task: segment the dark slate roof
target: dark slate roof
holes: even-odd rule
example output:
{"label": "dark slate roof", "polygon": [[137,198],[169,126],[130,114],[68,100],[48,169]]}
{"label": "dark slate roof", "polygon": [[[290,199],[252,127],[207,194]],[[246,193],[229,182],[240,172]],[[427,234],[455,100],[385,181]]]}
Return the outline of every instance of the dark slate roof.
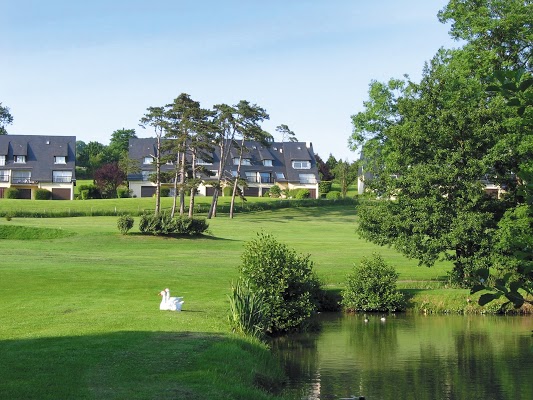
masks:
{"label": "dark slate roof", "polygon": [[[23,135],[0,135],[0,152],[4,152],[7,146],[6,162],[5,166],[0,167],[0,170],[20,170],[31,171],[32,175],[32,180],[44,182],[51,182],[53,177],[52,171],[71,170],[73,178],[75,180],[75,160],[76,136]],[[26,156],[26,162],[22,164],[14,163],[13,156],[22,155]],[[54,164],[54,156],[66,156],[66,164]]]}
{"label": "dark slate roof", "polygon": [[[272,174],[281,173],[285,176],[285,179],[275,179],[281,181],[288,181],[299,182],[299,174],[313,174],[318,182],[318,172],[312,144],[303,142],[274,142],[267,146],[258,142],[248,141],[244,143],[247,150],[244,154],[244,158],[249,158],[251,165],[241,165],[241,177],[246,177],[246,172],[267,172]],[[130,139],[129,146],[130,148],[129,157],[139,161],[142,170],[153,170],[156,168],[152,165],[142,164],[143,158],[155,154],[154,146],[156,142],[156,138],[145,138],[141,139]],[[225,167],[225,171],[224,175],[229,177],[232,171],[236,170],[237,166],[233,164],[233,158],[239,157],[239,150],[236,148],[232,148]],[[213,163],[204,167],[209,170],[218,170],[220,162],[220,151],[217,146],[213,155]],[[296,170],[292,168],[292,161],[309,161],[311,165],[311,169],[302,169]],[[129,174],[128,179],[133,180],[140,179],[142,174]],[[264,160],[272,160],[272,166],[264,166]],[[168,170],[173,168],[173,166],[162,165],[162,170]]]}

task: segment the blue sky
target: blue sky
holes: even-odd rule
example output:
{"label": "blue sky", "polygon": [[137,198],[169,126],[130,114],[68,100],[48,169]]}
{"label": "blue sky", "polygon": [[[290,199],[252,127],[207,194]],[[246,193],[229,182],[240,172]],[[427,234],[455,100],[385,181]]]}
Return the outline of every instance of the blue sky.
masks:
{"label": "blue sky", "polygon": [[354,0],[186,1],[104,0],[82,1],[0,0],[0,55],[0,102],[9,107],[15,123],[7,127],[9,134],[75,135],[78,140],[108,143],[113,130],[124,128],[135,128],[139,137],[150,137],[152,132],[137,126],[147,107],[166,105],[184,91],[207,108],[219,103],[235,104],[240,100],[247,100],[266,109],[271,118],[262,127],[276,136],[275,127],[286,123],[301,141],[311,141],[317,153],[326,159],[331,152],[337,158],[353,160],[358,157],[348,149],[347,141],[351,131],[351,115],[361,110],[371,80],[386,80],[408,74],[413,78],[419,78],[425,61],[429,60],[440,47],[457,47],[447,34],[449,27],[439,23],[436,14],[448,2],[444,0]]}

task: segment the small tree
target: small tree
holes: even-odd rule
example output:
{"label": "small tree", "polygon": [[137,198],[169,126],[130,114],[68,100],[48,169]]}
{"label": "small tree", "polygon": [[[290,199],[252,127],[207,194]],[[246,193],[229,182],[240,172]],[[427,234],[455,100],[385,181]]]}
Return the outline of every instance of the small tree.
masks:
{"label": "small tree", "polygon": [[320,290],[320,285],[312,269],[313,264],[308,255],[298,255],[294,250],[279,242],[270,234],[258,233],[257,238],[247,243],[242,258],[240,272],[243,278],[249,282],[250,289],[260,296],[264,305],[266,331],[270,333],[293,331],[301,328],[305,322],[317,309],[317,297]]}
{"label": "small tree", "polygon": [[396,288],[396,282],[399,275],[392,266],[387,265],[379,254],[374,253],[371,258],[363,258],[359,266],[355,267],[353,273],[348,276],[348,281],[345,289],[342,293],[342,304],[347,311],[385,311],[390,312],[402,310],[404,307],[404,296]]}
{"label": "small tree", "polygon": [[270,197],[277,198],[279,198],[281,195],[281,190],[279,186],[278,185],[274,185],[269,189],[269,193]]}
{"label": "small tree", "polygon": [[117,162],[112,163],[103,165],[102,167],[95,171],[94,180],[96,185],[104,196],[108,198],[113,198],[117,197],[117,188],[125,182],[126,176],[119,166]]}
{"label": "small tree", "polygon": [[126,235],[131,228],[132,228],[134,224],[134,220],[133,217],[127,215],[123,215],[119,217],[117,224],[117,226],[120,232],[124,235]]}

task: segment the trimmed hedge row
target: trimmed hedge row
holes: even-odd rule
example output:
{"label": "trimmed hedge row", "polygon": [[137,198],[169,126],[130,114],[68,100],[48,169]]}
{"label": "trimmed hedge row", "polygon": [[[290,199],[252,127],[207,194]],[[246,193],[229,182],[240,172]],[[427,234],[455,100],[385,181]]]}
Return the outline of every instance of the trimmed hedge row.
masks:
{"label": "trimmed hedge row", "polygon": [[[73,210],[66,207],[63,211],[54,210],[32,211],[14,209],[7,211],[0,211],[0,217],[4,217],[8,215],[21,218],[56,218],[75,217],[98,216],[116,216],[123,215],[140,216],[146,213],[153,212],[153,209],[131,210],[122,210],[118,208],[102,209]],[[281,200],[252,203],[237,204],[234,211],[236,213],[260,211],[290,208],[308,207],[357,205],[360,201],[356,198],[346,198],[344,199],[331,200],[325,199],[305,199],[301,200],[293,199],[289,200],[285,199]],[[208,214],[210,204],[196,204],[194,208],[196,214]],[[229,213],[229,205],[222,205],[218,204],[217,213]]]}

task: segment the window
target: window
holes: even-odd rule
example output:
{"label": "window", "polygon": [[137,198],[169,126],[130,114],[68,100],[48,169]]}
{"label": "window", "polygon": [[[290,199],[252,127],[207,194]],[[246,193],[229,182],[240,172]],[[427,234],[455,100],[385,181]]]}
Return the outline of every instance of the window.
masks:
{"label": "window", "polygon": [[24,183],[31,183],[31,171],[20,171],[16,170],[12,172],[12,183],[19,183],[17,184]]}
{"label": "window", "polygon": [[173,165],[174,164],[173,160],[168,160],[167,162],[166,160],[166,165]]}
{"label": "window", "polygon": [[263,183],[273,183],[273,180],[270,173],[266,172],[261,172],[260,175],[260,182]]}
{"label": "window", "polygon": [[285,178],[284,173],[282,172],[278,172],[274,173],[276,174],[276,179],[280,180],[284,180]]}
{"label": "window", "polygon": [[209,171],[213,174],[210,176],[214,177],[218,177],[218,170],[211,170]]}
{"label": "window", "polygon": [[311,164],[309,161],[301,160],[294,160],[296,161],[292,161],[292,167],[295,169],[309,169],[311,168]]}
{"label": "window", "polygon": [[144,157],[143,162],[143,164],[152,164],[154,162],[154,158],[150,156],[151,157]]}
{"label": "window", "polygon": [[246,176],[246,181],[249,182],[255,183],[258,182],[257,177],[257,173],[255,172],[245,172]]}
{"label": "window", "polygon": [[269,167],[273,166],[272,160],[268,159],[264,159],[266,160],[263,160],[263,165],[265,166],[269,166]]}
{"label": "window", "polygon": [[9,171],[7,171],[3,170],[5,171],[0,171],[0,182],[9,182]]}
{"label": "window", "polygon": [[72,171],[53,171],[53,182],[56,183],[70,183],[72,179]]}
{"label": "window", "polygon": [[[251,165],[251,160],[248,158],[243,158],[241,162],[241,165]],[[233,165],[239,165],[239,159],[238,157],[234,157],[233,160]]]}
{"label": "window", "polygon": [[66,164],[66,157],[64,156],[54,156],[54,164]]}
{"label": "window", "polygon": [[212,165],[212,162],[206,161],[200,158],[199,157],[196,161],[196,165]]}
{"label": "window", "polygon": [[5,166],[6,156],[4,155],[2,156],[0,156],[0,166]]}
{"label": "window", "polygon": [[26,156],[22,155],[23,156],[14,156],[14,162],[17,163],[26,163]]}
{"label": "window", "polygon": [[144,181],[148,181],[150,180],[150,176],[152,173],[152,171],[141,171],[142,176],[142,180]]}
{"label": "window", "polygon": [[314,174],[299,174],[299,177],[300,183],[307,184],[312,184],[317,183],[316,180],[316,178]]}
{"label": "window", "polygon": [[231,172],[231,176],[233,177],[237,177],[237,171],[236,170],[232,170]]}

